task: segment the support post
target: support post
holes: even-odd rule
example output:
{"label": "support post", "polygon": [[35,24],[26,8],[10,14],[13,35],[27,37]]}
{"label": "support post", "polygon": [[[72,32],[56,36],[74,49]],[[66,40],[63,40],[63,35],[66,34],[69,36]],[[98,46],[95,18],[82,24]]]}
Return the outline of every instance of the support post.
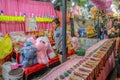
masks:
{"label": "support post", "polygon": [[75,36],[74,33],[74,23],[72,15],[69,16],[71,16],[70,19],[71,26],[70,24],[71,28],[71,36],[74,37]]}
{"label": "support post", "polygon": [[100,36],[100,18],[99,20],[100,14],[100,10],[98,10],[98,20],[96,28],[97,26],[97,37],[99,40]]}
{"label": "support post", "polygon": [[66,48],[66,0],[62,0],[62,33],[63,37],[62,42],[62,62],[63,64],[66,60],[67,49]]}
{"label": "support post", "polygon": [[103,24],[104,23],[102,35],[104,37],[101,39],[104,39],[105,30],[106,22],[106,10],[104,10],[104,18],[103,22],[104,20]]}

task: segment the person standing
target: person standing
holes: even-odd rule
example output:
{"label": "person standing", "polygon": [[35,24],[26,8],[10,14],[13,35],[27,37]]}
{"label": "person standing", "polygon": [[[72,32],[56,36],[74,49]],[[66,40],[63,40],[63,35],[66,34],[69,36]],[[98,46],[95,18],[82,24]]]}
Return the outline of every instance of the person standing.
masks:
{"label": "person standing", "polygon": [[52,24],[54,28],[53,39],[55,40],[55,44],[56,50],[58,54],[58,56],[61,62],[62,62],[62,28],[60,27],[60,23],[59,18],[55,18],[52,22]]}
{"label": "person standing", "polygon": [[118,55],[118,51],[120,44],[119,32],[120,30],[118,22],[118,19],[115,19],[114,18],[112,27],[109,32],[109,37],[111,38],[115,38],[116,40],[116,44],[115,51],[116,57]]}

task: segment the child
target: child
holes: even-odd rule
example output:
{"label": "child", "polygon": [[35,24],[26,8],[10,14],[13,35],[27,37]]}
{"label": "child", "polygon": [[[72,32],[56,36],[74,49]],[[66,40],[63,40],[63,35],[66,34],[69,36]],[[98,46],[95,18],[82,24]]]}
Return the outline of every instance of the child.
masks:
{"label": "child", "polygon": [[61,62],[62,62],[62,28],[60,26],[60,22],[58,18],[57,18],[53,20],[52,23],[55,30],[54,29],[54,33],[53,37],[55,41],[55,46],[59,57]]}
{"label": "child", "polygon": [[54,19],[52,23],[55,30],[54,29],[54,33],[53,37],[55,41],[55,46],[59,54],[60,53],[62,52],[62,43],[61,45],[62,39],[62,28],[60,26],[60,22],[58,18]]}

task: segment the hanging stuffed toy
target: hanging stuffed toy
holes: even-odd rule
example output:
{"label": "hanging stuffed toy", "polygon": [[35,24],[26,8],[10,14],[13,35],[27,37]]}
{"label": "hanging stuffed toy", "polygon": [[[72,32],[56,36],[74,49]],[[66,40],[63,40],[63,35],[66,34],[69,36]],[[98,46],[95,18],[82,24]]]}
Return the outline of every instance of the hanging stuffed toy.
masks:
{"label": "hanging stuffed toy", "polygon": [[80,47],[79,42],[77,37],[72,37],[71,42],[72,45],[75,51]]}
{"label": "hanging stuffed toy", "polygon": [[81,15],[80,8],[76,3],[72,8],[72,15],[76,17],[80,16]]}

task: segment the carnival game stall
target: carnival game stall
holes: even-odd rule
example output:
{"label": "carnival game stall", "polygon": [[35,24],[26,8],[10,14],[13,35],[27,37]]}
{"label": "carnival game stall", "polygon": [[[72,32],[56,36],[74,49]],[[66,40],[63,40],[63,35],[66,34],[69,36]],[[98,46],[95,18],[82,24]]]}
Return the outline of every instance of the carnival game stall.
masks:
{"label": "carnival game stall", "polygon": [[[94,80],[92,79],[101,80],[106,80],[107,76],[114,67],[115,66],[114,57],[114,52],[113,48],[115,45],[115,41],[113,40],[104,40],[97,43],[101,43],[102,45],[95,44],[97,45],[90,47],[86,53],[86,56],[84,57],[78,57],[78,56],[70,60],[69,60],[62,64],[58,66],[52,70],[46,75],[42,78],[39,80],[50,80],[48,79],[55,80],[69,80],[73,79],[77,80],[75,79],[84,80]],[[96,50],[92,48],[96,47],[99,48],[95,51],[92,50]],[[69,64],[72,62],[74,62],[73,64]],[[89,53],[89,57],[88,55]],[[101,54],[103,55],[100,55]]]}
{"label": "carnival game stall", "polygon": [[[105,29],[112,27],[112,20],[106,20],[114,17],[118,18],[120,16],[117,14],[112,12],[111,6],[112,4],[112,0],[75,0],[58,0],[54,1],[50,0],[48,2],[44,1],[43,2],[31,0],[0,0],[0,80],[2,76],[3,80],[30,80],[34,77],[38,76],[38,80],[106,80],[108,75],[112,71],[115,66],[115,53],[114,49],[116,45],[116,41],[114,38],[110,39],[106,39],[105,34]],[[57,18],[60,22],[59,28],[62,28],[62,53],[58,50],[55,41],[54,36],[59,38],[60,34],[55,35],[55,28],[53,24],[53,20]],[[61,10],[61,6],[65,7],[63,1],[67,2],[66,14]],[[60,11],[55,10],[56,6],[55,5],[55,1],[60,7]],[[66,19],[67,20],[63,20],[63,18]]]}

